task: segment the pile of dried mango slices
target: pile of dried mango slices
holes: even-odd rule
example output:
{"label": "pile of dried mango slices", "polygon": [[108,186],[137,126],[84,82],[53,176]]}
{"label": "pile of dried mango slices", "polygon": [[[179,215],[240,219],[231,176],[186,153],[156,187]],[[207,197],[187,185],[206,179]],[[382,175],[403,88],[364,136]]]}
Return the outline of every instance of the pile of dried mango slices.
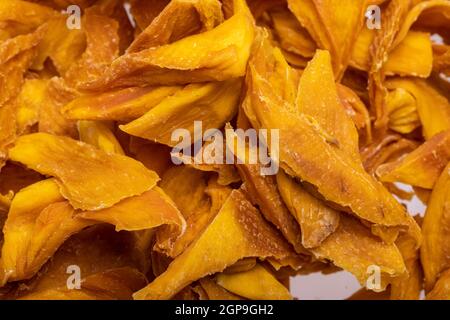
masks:
{"label": "pile of dried mango slices", "polygon": [[[418,299],[423,288],[427,299],[450,299],[450,44],[450,1],[446,0],[132,0],[52,0],[34,1],[0,0],[0,246],[0,299],[292,299],[289,277],[317,272],[332,273],[343,269],[353,274],[364,288],[374,270],[379,272],[378,284],[355,293],[351,298]],[[196,120],[206,129],[279,130],[279,170],[276,175],[262,175],[259,163],[214,164],[196,163],[173,164],[173,131],[185,127],[193,135]],[[423,218],[401,204],[416,195],[427,207]],[[377,6],[381,15],[378,28],[368,28],[366,13],[369,6]],[[72,4],[80,9],[79,28],[72,28],[69,19],[78,19],[67,11]],[[246,143],[246,151],[256,146]],[[399,188],[399,183],[413,188]]]}

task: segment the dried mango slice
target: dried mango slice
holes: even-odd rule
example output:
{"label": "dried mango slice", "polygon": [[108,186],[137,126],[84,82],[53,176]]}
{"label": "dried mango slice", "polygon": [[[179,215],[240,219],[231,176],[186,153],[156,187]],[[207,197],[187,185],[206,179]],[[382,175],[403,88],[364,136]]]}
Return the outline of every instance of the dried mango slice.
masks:
{"label": "dried mango slice", "polygon": [[339,222],[339,212],[323,204],[322,202],[311,195],[298,183],[281,171],[277,175],[277,182],[280,193],[289,210],[295,218],[300,226],[303,245],[307,248],[313,248],[318,246],[331,234],[338,228]]}
{"label": "dried mango slice", "polygon": [[73,218],[74,209],[65,202],[54,179],[49,179],[34,184],[20,191],[14,198],[3,230],[4,236],[4,243],[2,248],[1,265],[5,275],[1,282],[3,285],[7,281],[25,279],[34,275],[39,269],[53,254],[61,244],[72,234],[91,224],[85,221],[79,221]]}
{"label": "dried mango slice", "polygon": [[148,0],[146,1],[136,0],[129,1],[131,9],[131,12],[134,18],[139,29],[144,30],[160,13],[170,2],[170,0]]}
{"label": "dried mango slice", "polygon": [[259,264],[250,270],[238,273],[230,274],[221,273],[216,276],[216,282],[227,290],[233,293],[246,298],[256,300],[291,300],[292,297],[286,287],[283,286],[272,274]]}
{"label": "dried mango slice", "polygon": [[199,280],[200,285],[206,293],[207,296],[209,300],[242,300],[242,298],[229,292],[219,285],[214,281],[208,278],[204,278]]}
{"label": "dried mango slice", "polygon": [[273,176],[262,176],[260,173],[261,166],[257,164],[256,165],[248,164],[238,164],[237,167],[243,179],[246,192],[250,200],[253,204],[258,206],[265,218],[277,227],[283,235],[294,247],[297,252],[302,252],[305,241],[302,242],[302,236],[304,239],[304,233],[301,233],[297,223],[284,203],[280,193],[281,189],[276,183],[276,178]]}
{"label": "dried mango slice", "polygon": [[[348,150],[355,148],[353,144],[343,140],[341,147],[318,123],[319,119],[312,123],[310,118],[301,113],[297,114],[287,111],[295,109],[287,101],[276,95],[267,79],[271,73],[270,64],[270,54],[261,51],[264,45],[260,45],[254,52],[255,58],[251,58],[247,82],[250,84],[247,96],[250,101],[251,111],[247,114],[252,122],[252,113],[256,114],[257,122],[254,126],[280,130],[280,165],[289,175],[298,177],[302,180],[316,186],[318,192],[328,200],[352,211],[361,218],[377,225],[400,227],[409,225],[410,219],[405,210],[385,188],[372,177],[365,172],[360,162],[343,149],[347,145]],[[264,56],[263,65],[258,65],[258,56]],[[349,118],[350,125],[354,125]],[[327,177],[326,181],[322,177]]]}
{"label": "dried mango slice", "polygon": [[224,204],[219,212],[203,234],[169,265],[168,269],[143,289],[134,294],[134,299],[166,299],[171,297],[188,284],[203,277],[220,271],[242,258],[251,256],[263,259],[269,257],[280,259],[286,257],[291,254],[287,245],[270,226],[266,224],[255,208],[248,202],[240,191],[234,190]]}
{"label": "dried mango slice", "polygon": [[131,196],[138,195],[153,188],[158,180],[158,176],[153,172],[147,169],[140,163],[130,158],[120,155],[106,153],[90,145],[65,137],[52,135],[44,133],[37,133],[20,137],[16,142],[15,146],[10,150],[10,159],[21,163],[43,174],[55,176],[63,194],[75,208],[86,210],[97,210],[110,207],[121,200]]}
{"label": "dried mango slice", "polygon": [[20,300],[132,300],[132,293],[145,286],[147,282],[144,275],[135,269],[128,267],[123,268],[111,269],[94,274],[82,279],[80,289],[67,289],[67,287],[61,287],[52,289],[48,289],[28,294],[20,298]]}
{"label": "dried mango slice", "polygon": [[289,8],[294,14],[300,22],[309,32],[312,37],[320,48],[326,49],[332,53],[333,57],[333,68],[337,79],[341,78],[349,62],[351,50],[359,32],[362,28],[364,15],[366,8],[365,1],[355,1],[349,0],[343,1],[327,0],[329,1],[306,0],[295,1],[289,0],[288,3]]}
{"label": "dried mango slice", "polygon": [[278,9],[271,10],[269,14],[272,20],[275,32],[279,39],[280,47],[288,52],[305,57],[311,57],[314,55],[316,48],[316,44],[309,34],[307,30],[303,28],[293,14],[286,9]]}
{"label": "dried mango slice", "polygon": [[419,259],[420,253],[416,245],[415,239],[407,235],[402,235],[396,240],[396,245],[401,253],[407,270],[407,273],[392,281],[391,286],[391,300],[418,300],[422,289],[422,283],[423,275]]}
{"label": "dried mango slice", "polygon": [[[431,40],[429,34],[424,32],[409,31],[404,40],[394,49],[390,52],[386,62],[382,70],[388,75],[414,76],[427,77],[430,75],[433,65],[433,56]],[[363,27],[360,33],[353,48],[352,57],[350,61],[351,66],[368,72],[370,68],[370,46],[375,36],[375,31]]]}
{"label": "dried mango slice", "polygon": [[355,219],[346,215],[341,215],[339,225],[336,231],[329,236],[320,246],[312,250],[316,257],[330,260],[337,266],[349,271],[354,274],[361,284],[365,286],[368,275],[368,269],[370,265],[378,266],[381,272],[382,280],[378,291],[382,291],[391,280],[391,277],[397,277],[406,272],[402,256],[397,247],[393,244],[387,244],[381,241],[371,234],[370,231]]}
{"label": "dried mango slice", "polygon": [[[121,125],[120,129],[131,135],[140,137],[171,146],[175,146],[180,141],[173,141],[172,136],[173,131],[178,128],[186,128],[194,139],[194,121],[202,121],[202,126],[203,130],[215,128],[220,128],[233,117],[237,110],[237,106],[240,94],[241,81],[238,79],[225,82],[215,82],[203,84],[195,84],[189,85],[164,100],[141,117],[125,125]],[[193,142],[188,141],[189,145]]]}
{"label": "dried mango slice", "polygon": [[450,129],[450,105],[448,99],[435,88],[428,81],[414,78],[409,79],[395,78],[387,81],[385,86],[389,89],[396,89],[401,88],[407,91],[415,98],[417,111],[422,125],[422,131],[425,139],[429,139],[437,133]]}
{"label": "dried mango slice", "polygon": [[399,88],[389,92],[386,98],[386,104],[389,115],[389,122],[388,124],[390,129],[397,132],[405,134],[409,133],[421,126],[419,115],[417,111],[416,102],[415,98],[408,92],[401,88]]}
{"label": "dried mango slice", "polygon": [[125,154],[119,142],[114,135],[107,123],[96,121],[82,120],[77,123],[78,130],[81,141],[91,144],[108,153],[115,153],[123,155]]}
{"label": "dried mango slice", "polygon": [[118,25],[117,21],[106,16],[100,15],[95,12],[87,11],[83,17],[82,25],[86,35],[86,49],[79,60],[70,67],[65,74],[65,78],[68,83],[75,87],[79,87],[104,73],[105,68],[109,66],[119,53],[119,46]]}
{"label": "dried mango slice", "polygon": [[244,75],[247,61],[253,39],[253,20],[245,3],[240,0],[234,0],[235,13],[232,17],[212,30],[184,38],[171,44],[143,50],[137,53],[126,54],[115,60],[101,78],[82,85],[83,89],[91,90],[138,85],[139,86],[156,84],[161,85],[185,84],[191,82],[221,81],[239,77]]}
{"label": "dried mango slice", "polygon": [[174,86],[164,86],[162,87],[134,87],[98,94],[84,95],[69,102],[62,110],[65,117],[70,119],[85,120],[115,120],[120,121],[133,120],[142,116],[148,111],[157,105],[166,98],[177,92],[182,87]]}
{"label": "dried mango slice", "polygon": [[448,258],[450,253],[448,226],[450,222],[449,218],[450,184],[450,165],[448,164],[442,172],[434,187],[433,191],[429,200],[422,227],[423,235],[423,243],[421,249],[421,260],[425,277],[425,289],[428,291],[432,289],[440,273],[450,266],[450,262]]}
{"label": "dried mango slice", "polygon": [[433,47],[433,71],[447,75],[445,76],[450,76],[450,46],[446,45],[438,45],[434,44]]}
{"label": "dried mango slice", "polygon": [[60,75],[64,76],[74,62],[80,58],[86,47],[86,37],[83,31],[79,29],[69,29],[66,25],[67,17],[63,16],[49,20],[45,25],[46,31],[38,47],[38,54],[33,64],[32,68],[36,70],[42,70],[46,59],[50,58]]}
{"label": "dried mango slice", "polygon": [[175,0],[170,2],[152,22],[134,41],[127,49],[127,53],[138,52],[150,48],[172,43],[188,36],[210,30],[223,22],[223,14],[221,8],[221,3],[217,0],[193,0],[189,1]]}
{"label": "dried mango slice", "polygon": [[39,114],[40,108],[43,103],[45,97],[45,93],[47,86],[48,80],[42,79],[26,79],[23,85],[22,89],[17,98],[17,109],[16,113],[17,131],[18,133],[22,133],[27,132],[28,128],[36,124],[39,120]]}
{"label": "dried mango slice", "polygon": [[76,122],[65,118],[61,111],[62,106],[78,96],[78,92],[69,87],[63,79],[58,77],[54,77],[49,81],[45,90],[43,101],[40,107],[39,118],[39,131],[59,135],[66,135],[72,137],[76,137],[77,135]]}
{"label": "dried mango slice", "polygon": [[446,271],[442,273],[431,291],[426,295],[426,299],[429,300],[450,300],[450,270],[446,270]]}
{"label": "dried mango slice", "polygon": [[404,157],[392,162],[381,165],[376,171],[377,175],[381,181],[390,182],[399,182],[427,189],[432,189],[439,176],[444,168],[450,160],[450,130],[435,135],[416,149]]}

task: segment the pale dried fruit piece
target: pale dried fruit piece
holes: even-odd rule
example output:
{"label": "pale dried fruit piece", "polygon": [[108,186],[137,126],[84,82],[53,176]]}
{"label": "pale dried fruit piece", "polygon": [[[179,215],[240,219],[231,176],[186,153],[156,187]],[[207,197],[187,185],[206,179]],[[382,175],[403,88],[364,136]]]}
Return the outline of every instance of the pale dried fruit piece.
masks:
{"label": "pale dried fruit piece", "polygon": [[132,293],[147,285],[146,277],[136,269],[128,267],[122,267],[124,268],[109,269],[86,277],[81,280],[81,288],[76,290],[70,289],[65,286],[34,292],[21,297],[20,300],[132,300]]}
{"label": "pale dried fruit piece", "polygon": [[81,120],[77,124],[80,140],[81,141],[91,144],[108,153],[115,153],[123,155],[125,154],[119,142],[116,138],[111,130],[112,124],[108,124],[104,122],[97,121]]}
{"label": "pale dried fruit piece", "polygon": [[444,272],[442,272],[442,273],[431,291],[426,295],[426,299],[429,300],[450,300],[450,269],[449,269]]}
{"label": "pale dried fruit piece", "polygon": [[450,235],[448,231],[450,223],[450,164],[447,164],[436,183],[430,198],[422,226],[423,238],[423,243],[421,249],[421,262],[423,267],[425,278],[425,289],[428,291],[432,289],[438,278],[440,273],[450,266],[450,261],[448,257],[450,256],[450,242],[449,237]]}
{"label": "pale dried fruit piece", "polygon": [[392,279],[401,275],[406,272],[405,265],[402,256],[397,247],[393,244],[387,244],[377,238],[365,227],[357,220],[347,215],[341,215],[339,225],[336,231],[329,236],[320,246],[311,250],[316,257],[332,261],[335,265],[344,269],[352,273],[362,285],[365,285],[369,275],[367,271],[369,266],[374,265],[379,267],[381,272],[381,282],[379,291],[384,290],[386,286]]}
{"label": "pale dried fruit piece", "polygon": [[147,28],[145,28],[127,49],[127,53],[138,52],[150,48],[172,43],[188,36],[210,30],[223,22],[223,15],[221,7],[221,3],[217,0],[172,0],[151,23]]}
{"label": "pale dried fruit piece", "polygon": [[19,162],[40,173],[56,177],[62,193],[76,209],[97,210],[110,207],[121,200],[131,196],[138,195],[154,187],[159,178],[156,173],[147,169],[140,163],[131,158],[120,155],[106,153],[93,146],[65,137],[52,135],[44,133],[37,133],[20,137],[16,142],[15,146],[10,150],[10,159]]}
{"label": "pale dried fruit piece", "polygon": [[381,181],[390,182],[401,182],[410,185],[426,189],[432,189],[439,176],[444,168],[450,160],[450,130],[437,134],[410,153],[402,157],[395,161],[383,164],[377,168],[376,173]]}
{"label": "pale dried fruit piece", "polygon": [[338,228],[339,222],[339,212],[327,206],[322,202],[308,193],[300,184],[281,171],[277,175],[277,182],[280,193],[289,210],[295,218],[300,226],[303,246],[306,248],[313,248],[318,246],[331,234]]}
{"label": "pale dried fruit piece", "polygon": [[168,299],[192,282],[208,275],[223,271],[228,266],[245,257],[258,257],[262,259],[269,257],[280,259],[287,257],[292,254],[287,244],[278,235],[262,218],[257,210],[245,198],[241,191],[234,190],[212,222],[199,238],[171,263],[165,272],[143,289],[134,294],[134,299]]}
{"label": "pale dried fruit piece", "polygon": [[287,288],[280,283],[269,271],[259,264],[257,263],[255,267],[247,271],[231,274],[220,273],[216,277],[216,282],[227,290],[242,297],[254,300],[291,300],[292,297]]}
{"label": "pale dried fruit piece", "polygon": [[365,1],[361,1],[347,0],[343,1],[333,0],[322,1],[312,0],[289,0],[288,3],[289,8],[294,14],[300,22],[308,31],[317,44],[319,48],[327,50],[331,52],[333,57],[333,68],[337,79],[341,78],[348,64],[350,59],[352,47],[363,25],[364,14],[366,9]]}
{"label": "pale dried fruit piece", "polygon": [[393,78],[386,81],[386,87],[391,90],[401,88],[407,91],[410,95],[414,97],[416,101],[416,107],[422,126],[423,137],[428,140],[436,134],[450,129],[450,104],[445,95],[440,93],[438,89],[433,87],[432,83],[425,80],[413,78]]}
{"label": "pale dried fruit piece", "polygon": [[90,90],[101,90],[117,87],[150,85],[154,84],[163,85],[183,84],[195,82],[216,81],[222,81],[242,76],[244,75],[253,39],[254,28],[253,19],[243,0],[233,0],[234,15],[223,23],[209,31],[187,37],[170,44],[146,49],[136,53],[125,54],[114,61],[110,68],[106,69],[102,77],[82,85],[83,89]]}
{"label": "pale dried fruit piece", "polygon": [[86,120],[105,120],[130,121],[140,117],[157,105],[166,98],[177,92],[182,87],[174,86],[164,86],[162,87],[133,87],[97,94],[92,94],[84,95],[74,99],[63,107],[62,111],[65,117],[69,119]]}
{"label": "pale dried fruit piece", "polygon": [[[410,31],[402,42],[396,48],[389,52],[388,57],[383,67],[383,71],[388,75],[415,76],[426,78],[430,75],[433,67],[433,55],[430,34],[424,32]],[[360,33],[353,48],[352,56],[350,61],[350,65],[360,70],[366,71],[370,71],[370,48],[375,36],[375,30],[371,30],[367,28],[363,28]]]}
{"label": "pale dried fruit piece", "polygon": [[64,199],[61,195],[57,184],[53,178],[33,184],[17,193],[12,202],[3,231],[4,235],[4,243],[2,248],[1,267],[5,275],[1,282],[3,284],[9,281],[31,278],[54,253],[63,242],[73,234],[93,223],[91,222],[79,220],[73,217],[74,210]]}
{"label": "pale dried fruit piece", "polygon": [[[121,125],[120,129],[131,135],[140,137],[171,146],[177,145],[179,141],[172,138],[174,130],[184,128],[183,132],[189,133],[192,138],[182,142],[184,146],[189,146],[194,142],[190,140],[197,138],[194,135],[194,121],[201,121],[203,130],[220,128],[233,117],[237,110],[240,94],[241,80],[237,79],[224,82],[214,82],[203,84],[192,84],[187,86],[181,90],[163,100],[141,117],[125,125]],[[175,136],[175,139],[180,139],[180,136]],[[183,135],[181,138],[188,138]]]}

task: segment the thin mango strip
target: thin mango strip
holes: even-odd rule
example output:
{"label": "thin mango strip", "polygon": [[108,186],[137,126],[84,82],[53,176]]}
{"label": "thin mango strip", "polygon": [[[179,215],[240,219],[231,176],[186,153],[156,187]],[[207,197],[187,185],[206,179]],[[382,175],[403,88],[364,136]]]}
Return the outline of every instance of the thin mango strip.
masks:
{"label": "thin mango strip", "polygon": [[245,71],[253,39],[253,20],[245,4],[240,0],[234,0],[235,12],[232,17],[212,30],[186,37],[171,44],[146,49],[136,53],[125,54],[114,61],[111,66],[105,70],[102,77],[83,84],[82,88],[86,90],[98,90],[137,85],[168,85],[210,81],[222,81],[243,76]]}
{"label": "thin mango strip", "polygon": [[[183,128],[189,131],[192,138],[195,139],[194,132],[194,121],[202,121],[203,130],[220,128],[233,117],[237,110],[240,94],[241,80],[237,79],[224,82],[214,82],[203,84],[192,84],[187,86],[181,90],[163,100],[141,117],[129,123],[120,126],[120,129],[131,135],[140,137],[171,146],[174,146],[180,142],[172,139],[172,134],[175,129]],[[183,146],[187,142],[189,146],[192,142],[183,141]]]}
{"label": "thin mango strip", "polygon": [[220,272],[240,259],[246,257],[258,257],[262,259],[269,257],[281,259],[292,254],[288,246],[278,235],[262,218],[257,210],[245,198],[241,191],[234,190],[211,223],[201,236],[170,264],[167,270],[147,286],[133,295],[134,299],[168,299],[192,282],[205,276]]}
{"label": "thin mango strip", "polygon": [[353,44],[356,39],[359,32],[363,25],[363,19],[366,8],[365,1],[361,0],[355,1],[350,0],[342,1],[329,0],[325,1],[309,0],[302,0],[298,1],[288,1],[289,8],[294,14],[300,22],[309,32],[312,37],[316,42],[319,48],[329,50],[333,56],[333,69],[337,79],[340,79],[348,65]]}
{"label": "thin mango strip", "polygon": [[400,182],[414,186],[427,189],[432,189],[444,168],[450,160],[450,130],[437,134],[407,155],[395,161],[384,164],[377,168],[376,173],[381,181],[390,182]]}
{"label": "thin mango strip", "polygon": [[65,117],[69,119],[86,120],[102,120],[131,121],[142,116],[148,111],[157,105],[166,98],[177,92],[182,87],[174,86],[164,86],[160,87],[133,87],[97,94],[93,94],[83,95],[74,99],[64,106],[62,110]]}
{"label": "thin mango strip", "polygon": [[[429,76],[433,67],[433,56],[431,40],[429,34],[424,32],[409,31],[404,40],[394,49],[390,52],[387,60],[383,68],[386,75],[417,76],[425,78]],[[351,66],[364,71],[369,71],[370,67],[370,47],[375,35],[375,31],[363,27],[360,33],[353,48],[352,56],[350,62]]]}
{"label": "thin mango strip", "polygon": [[216,282],[221,286],[227,290],[242,297],[255,300],[291,300],[292,297],[287,288],[282,285],[272,274],[259,264],[256,264],[256,266],[250,270],[232,274],[219,273],[216,277]]}
{"label": "thin mango strip", "polygon": [[443,94],[428,81],[415,78],[395,78],[387,80],[386,87],[391,90],[401,88],[405,90],[415,98],[417,111],[422,125],[423,136],[428,140],[436,134],[450,129],[450,104],[448,99]]}
{"label": "thin mango strip", "polygon": [[278,188],[283,199],[290,212],[295,218],[300,226],[301,230],[302,243],[305,248],[314,248],[318,246],[338,228],[340,216],[337,211],[325,205],[318,199],[309,194],[301,185],[288,176],[281,170],[277,175],[277,182]]}
{"label": "thin mango strip", "polygon": [[[361,218],[377,225],[404,227],[410,224],[410,218],[404,209],[386,189],[372,177],[366,173],[361,165],[338,145],[334,139],[317,122],[313,122],[303,114],[295,114],[287,110],[294,109],[288,102],[274,93],[267,79],[268,72],[263,69],[270,65],[270,60],[265,59],[265,65],[260,66],[254,63],[259,55],[268,56],[257,49],[253,55],[257,56],[251,60],[247,77],[248,90],[247,95],[251,102],[250,121],[252,121],[252,113],[255,113],[259,123],[264,128],[280,130],[280,164],[287,174],[297,177],[315,186],[320,194],[329,201],[338,204],[343,208],[349,209]],[[327,177],[325,182],[322,177]]]}
{"label": "thin mango strip", "polygon": [[371,232],[355,219],[346,215],[341,215],[339,225],[336,231],[329,236],[319,247],[313,249],[312,251],[316,257],[332,261],[335,265],[344,269],[352,273],[362,285],[365,285],[369,275],[368,271],[370,266],[377,266],[381,272],[381,280],[380,287],[375,291],[381,291],[385,289],[386,285],[390,283],[392,279],[406,273],[406,268],[402,256],[397,247],[393,244],[388,244],[376,238]]}
{"label": "thin mango strip", "polygon": [[191,1],[175,0],[170,2],[152,22],[133,42],[127,49],[127,53],[138,52],[153,47],[169,44],[186,37],[195,34],[210,30],[222,23],[224,19],[221,7],[221,3],[217,0],[195,0]]}
{"label": "thin mango strip", "polygon": [[136,269],[128,267],[122,267],[124,268],[109,269],[86,277],[81,280],[81,289],[69,289],[65,286],[34,292],[21,297],[19,300],[132,300],[132,293],[146,285],[147,282],[145,276]]}
{"label": "thin mango strip", "polygon": [[87,144],[65,137],[52,135],[44,133],[37,133],[20,137],[16,142],[15,146],[10,150],[10,159],[21,163],[34,170],[47,175],[55,176],[64,197],[68,199],[74,208],[85,210],[97,210],[110,207],[121,200],[131,196],[139,195],[155,186],[159,178],[156,173],[147,169],[140,163],[131,158],[120,155],[107,153]]}
{"label": "thin mango strip", "polygon": [[428,204],[422,226],[423,234],[423,243],[421,249],[421,262],[423,267],[425,278],[425,288],[428,292],[432,289],[438,278],[440,273],[450,266],[450,261],[448,257],[450,256],[449,237],[448,229],[450,222],[449,214],[450,206],[450,164],[448,164],[442,172],[434,187],[430,198]]}

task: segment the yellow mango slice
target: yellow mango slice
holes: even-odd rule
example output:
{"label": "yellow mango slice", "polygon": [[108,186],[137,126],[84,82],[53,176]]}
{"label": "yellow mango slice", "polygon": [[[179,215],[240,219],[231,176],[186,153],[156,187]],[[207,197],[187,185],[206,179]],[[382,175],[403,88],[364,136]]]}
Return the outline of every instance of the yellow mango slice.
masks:
{"label": "yellow mango slice", "polygon": [[442,131],[449,130],[450,128],[450,104],[447,98],[436,89],[431,83],[424,80],[412,78],[411,79],[403,78],[394,78],[386,81],[386,87],[389,89],[396,89],[401,88],[407,91],[415,98],[417,111],[422,125],[423,136],[428,140],[436,134]]}
{"label": "yellow mango slice", "polygon": [[365,1],[359,1],[347,0],[343,1],[331,0],[322,1],[312,0],[290,0],[288,3],[289,8],[294,14],[300,22],[308,31],[317,44],[319,48],[329,50],[333,56],[333,69],[337,79],[341,78],[349,62],[351,50],[359,32],[362,28],[364,15],[366,8]]}
{"label": "yellow mango slice", "polygon": [[[253,19],[243,0],[234,0],[234,15],[223,23],[211,30],[198,34],[186,37],[171,44],[146,49],[136,53],[125,54],[114,61],[109,69],[104,70],[102,77],[82,85],[82,89],[91,90],[147,84],[168,85],[210,81],[222,81],[242,76],[245,74],[246,65],[253,39]],[[220,37],[221,41],[217,41]]]}
{"label": "yellow mango slice", "polygon": [[85,120],[113,120],[120,121],[133,120],[142,116],[147,112],[166,98],[172,95],[180,89],[180,87],[174,86],[167,86],[163,87],[134,87],[97,94],[90,94],[81,96],[71,101],[62,109],[64,116],[70,119]]}
{"label": "yellow mango slice", "polygon": [[158,180],[157,174],[147,169],[140,163],[130,158],[120,155],[107,153],[87,144],[65,137],[52,135],[44,133],[37,133],[20,137],[10,152],[10,159],[21,163],[43,174],[55,176],[63,194],[70,202],[74,208],[86,210],[97,210],[110,207],[121,200],[131,196],[138,195],[153,188]]}
{"label": "yellow mango slice", "polygon": [[233,293],[229,292],[219,285],[213,280],[208,278],[204,278],[199,280],[200,286],[202,287],[206,294],[209,300],[242,300],[242,298],[233,294]]}
{"label": "yellow mango slice", "polygon": [[246,298],[256,300],[291,300],[292,298],[287,288],[282,285],[272,274],[259,264],[250,270],[238,273],[230,274],[221,273],[216,276],[216,282],[227,290],[233,293]]}
{"label": "yellow mango slice", "polygon": [[[318,192],[327,200],[336,204],[354,213],[359,217],[376,225],[398,227],[403,228],[411,224],[410,218],[405,210],[385,188],[364,170],[361,162],[358,158],[352,157],[348,150],[356,149],[355,142],[337,140],[334,136],[322,128],[319,121],[327,120],[289,111],[296,110],[289,102],[275,93],[268,79],[269,75],[273,75],[271,67],[273,58],[265,50],[277,51],[261,44],[255,51],[254,56],[251,60],[246,81],[250,84],[247,96],[251,110],[245,109],[247,115],[254,126],[280,130],[280,165],[288,175],[297,177],[315,186]],[[334,122],[336,115],[331,114],[329,119]],[[334,125],[335,132],[339,132],[338,128]],[[354,126],[350,118],[349,125]],[[266,58],[260,60],[260,55]],[[341,107],[345,115],[345,110]]]}
{"label": "yellow mango slice", "polygon": [[290,212],[295,218],[300,226],[301,230],[302,244],[307,248],[313,248],[318,246],[331,234],[336,231],[339,224],[339,212],[325,205],[318,199],[309,194],[301,185],[288,176],[281,170],[277,175],[277,182],[280,193]]}
{"label": "yellow mango slice", "polygon": [[[431,40],[429,34],[424,32],[409,31],[404,40],[394,49],[390,52],[387,60],[383,68],[384,72],[389,75],[428,77],[430,75],[433,65],[433,56]],[[370,67],[370,46],[375,36],[375,30],[371,30],[367,28],[363,28],[360,33],[353,48],[352,55],[350,62],[351,66],[364,71],[369,71]]]}
{"label": "yellow mango slice", "polygon": [[384,164],[378,167],[376,173],[381,181],[390,182],[400,182],[414,186],[427,189],[432,189],[439,176],[444,168],[450,160],[450,130],[437,134],[407,155],[395,161]]}
{"label": "yellow mango slice", "polygon": [[426,299],[429,300],[450,300],[450,269],[448,269],[440,275],[440,276],[433,288],[428,294],[427,292]]}
{"label": "yellow mango slice", "polygon": [[346,215],[341,215],[339,225],[336,231],[329,236],[320,246],[312,250],[316,257],[330,260],[337,266],[342,268],[352,273],[362,285],[366,285],[370,273],[368,268],[373,265],[379,267],[381,272],[381,280],[380,287],[375,291],[382,291],[391,280],[391,277],[397,277],[406,272],[405,265],[402,256],[397,247],[393,244],[387,244],[373,236],[370,231],[355,219]]}
{"label": "yellow mango slice", "polygon": [[242,258],[251,256],[263,259],[269,257],[280,259],[291,255],[287,244],[282,240],[270,226],[266,224],[255,208],[248,202],[240,191],[234,190],[212,222],[197,240],[193,243],[169,265],[168,269],[143,289],[134,294],[134,299],[169,299],[187,285],[196,280],[208,275],[219,272]]}
{"label": "yellow mango slice", "polygon": [[417,111],[416,102],[415,98],[408,92],[401,88],[399,88],[389,92],[386,98],[386,103],[389,120],[388,126],[392,130],[401,133],[406,134],[411,132],[417,128],[421,126],[419,115]]}
{"label": "yellow mango slice", "polygon": [[427,208],[422,226],[423,236],[423,243],[421,249],[421,262],[423,267],[425,278],[425,289],[428,291],[432,289],[441,272],[450,267],[449,252],[450,252],[448,227],[450,222],[449,217],[450,203],[450,165],[448,164],[442,172],[433,189]]}
{"label": "yellow mango slice", "polygon": [[420,256],[420,252],[416,246],[415,239],[407,235],[402,235],[397,239],[396,244],[403,257],[407,271],[407,273],[392,281],[391,286],[391,300],[418,300],[422,289],[423,275],[419,260]]}
{"label": "yellow mango slice", "polygon": [[119,142],[116,138],[108,125],[104,122],[96,121],[82,120],[77,123],[80,139],[82,141],[98,147],[100,149],[108,153],[115,153],[124,155],[125,154]]}
{"label": "yellow mango slice", "polygon": [[202,127],[205,131],[212,128],[220,128],[233,117],[237,110],[237,105],[239,101],[240,88],[241,84],[241,80],[231,80],[226,82],[215,82],[203,84],[193,84],[187,86],[173,95],[166,98],[141,117],[125,125],[121,125],[120,129],[131,135],[140,137],[171,146],[174,146],[180,142],[172,140],[172,134],[175,129],[182,128],[188,130],[194,140],[194,121],[202,121]]}
{"label": "yellow mango slice", "polygon": [[69,289],[66,287],[62,287],[51,289],[47,289],[22,296],[19,300],[131,300],[133,292],[145,286],[147,282],[144,275],[135,269],[127,267],[103,271],[86,277],[81,280],[81,289]]}
{"label": "yellow mango slice", "polygon": [[[276,179],[274,176],[262,176],[260,173],[261,166],[257,164],[256,165],[248,164],[238,164],[237,167],[243,179],[245,188],[247,192],[248,197],[253,204],[258,206],[265,218],[276,226],[287,240],[292,244],[297,252],[304,251],[301,237],[305,237],[303,233],[301,234],[299,227],[295,220],[284,203],[282,197],[280,194],[281,188],[277,188]],[[303,240],[303,245],[305,244]]]}
{"label": "yellow mango slice", "polygon": [[48,81],[43,79],[27,79],[24,83],[21,91],[17,99],[17,114],[16,118],[17,124],[17,131],[21,133],[25,132],[28,128],[36,124],[39,120],[39,114],[40,108],[45,98],[45,94],[47,86]]}
{"label": "yellow mango slice", "polygon": [[93,223],[73,218],[74,209],[62,198],[57,184],[54,179],[48,179],[34,184],[20,191],[14,198],[3,230],[4,236],[4,243],[2,248],[1,267],[5,275],[1,282],[3,285],[7,281],[26,279],[34,275],[40,268],[53,254],[64,241],[72,234]]}
{"label": "yellow mango slice", "polygon": [[197,0],[191,1],[175,0],[170,2],[152,22],[134,41],[127,50],[128,53],[137,52],[153,47],[169,44],[186,37],[195,34],[210,30],[223,22],[223,14],[221,8],[221,3],[217,0]]}

